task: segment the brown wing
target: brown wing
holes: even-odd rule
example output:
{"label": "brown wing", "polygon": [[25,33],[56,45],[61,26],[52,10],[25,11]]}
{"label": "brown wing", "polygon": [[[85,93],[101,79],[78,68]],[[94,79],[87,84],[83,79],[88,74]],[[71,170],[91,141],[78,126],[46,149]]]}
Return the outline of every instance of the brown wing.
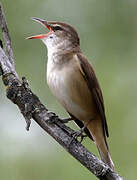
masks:
{"label": "brown wing", "polygon": [[99,113],[102,120],[103,130],[104,128],[104,133],[107,137],[109,136],[107,123],[106,120],[104,105],[104,102],[100,86],[99,85],[99,84],[94,71],[91,65],[85,57],[80,53],[77,54],[80,65],[81,73],[82,71],[83,76],[85,79],[94,99],[94,101],[96,105],[97,110]]}

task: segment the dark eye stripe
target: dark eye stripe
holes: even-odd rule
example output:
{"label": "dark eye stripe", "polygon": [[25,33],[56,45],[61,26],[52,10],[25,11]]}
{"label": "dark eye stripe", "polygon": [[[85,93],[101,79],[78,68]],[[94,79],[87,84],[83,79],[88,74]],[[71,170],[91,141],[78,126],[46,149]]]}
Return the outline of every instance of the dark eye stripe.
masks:
{"label": "dark eye stripe", "polygon": [[51,28],[55,31],[60,30],[64,30],[59,26],[55,26]]}

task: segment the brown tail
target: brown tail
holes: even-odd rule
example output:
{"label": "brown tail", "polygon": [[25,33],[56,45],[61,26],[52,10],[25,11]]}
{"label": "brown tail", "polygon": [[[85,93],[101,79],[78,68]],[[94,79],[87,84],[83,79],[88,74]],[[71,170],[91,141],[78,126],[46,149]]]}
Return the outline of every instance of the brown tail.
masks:
{"label": "brown tail", "polygon": [[110,168],[114,169],[114,165],[110,155],[109,150],[106,139],[105,134],[103,130],[102,123],[100,119],[98,120],[97,118],[96,120],[92,120],[88,125],[87,127],[91,134],[97,146],[100,156],[102,161],[107,164]]}

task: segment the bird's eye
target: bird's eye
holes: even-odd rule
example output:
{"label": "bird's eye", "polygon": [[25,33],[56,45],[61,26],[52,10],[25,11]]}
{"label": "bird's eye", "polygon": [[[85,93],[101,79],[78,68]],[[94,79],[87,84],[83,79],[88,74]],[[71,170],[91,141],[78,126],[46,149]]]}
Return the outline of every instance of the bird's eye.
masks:
{"label": "bird's eye", "polygon": [[54,36],[49,36],[50,39],[54,38],[52,37]]}
{"label": "bird's eye", "polygon": [[52,27],[53,31],[62,30],[64,30],[59,26],[56,26]]}

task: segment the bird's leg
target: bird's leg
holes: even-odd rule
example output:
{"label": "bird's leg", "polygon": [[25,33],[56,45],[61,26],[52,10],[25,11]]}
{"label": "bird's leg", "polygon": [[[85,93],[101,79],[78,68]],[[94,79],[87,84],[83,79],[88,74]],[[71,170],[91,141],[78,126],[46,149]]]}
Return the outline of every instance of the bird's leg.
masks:
{"label": "bird's leg", "polygon": [[72,120],[74,119],[72,118],[68,118],[58,119],[58,117],[55,113],[48,111],[47,112],[47,117],[45,121],[47,121],[49,123],[57,123],[55,122],[59,121],[63,123],[67,123]]}
{"label": "bird's leg", "polygon": [[88,120],[80,130],[76,131],[71,134],[72,136],[72,138],[69,144],[70,145],[75,138],[76,140],[79,136],[81,139],[80,140],[80,144],[82,142],[85,137],[87,137],[87,135],[85,134],[83,134],[85,129],[86,129],[88,125],[91,121],[91,120],[92,119]]}
{"label": "bird's leg", "polygon": [[67,123],[73,120],[73,118],[71,117],[69,118],[62,118],[60,121],[63,123]]}

